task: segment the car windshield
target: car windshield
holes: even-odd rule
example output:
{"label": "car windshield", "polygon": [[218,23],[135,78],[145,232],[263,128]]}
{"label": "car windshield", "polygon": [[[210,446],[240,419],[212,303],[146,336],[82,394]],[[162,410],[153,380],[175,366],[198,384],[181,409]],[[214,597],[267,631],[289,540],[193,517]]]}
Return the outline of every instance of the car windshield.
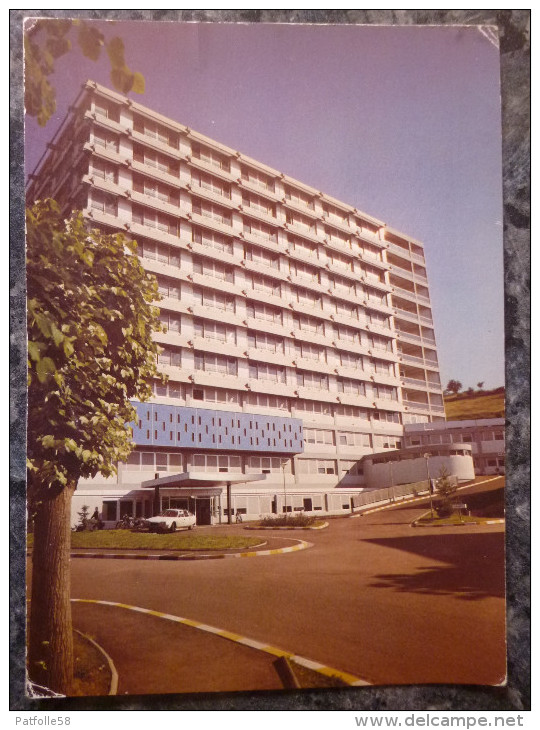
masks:
{"label": "car windshield", "polygon": [[178,510],[168,509],[162,512],[160,516],[170,517],[174,517],[178,515]]}

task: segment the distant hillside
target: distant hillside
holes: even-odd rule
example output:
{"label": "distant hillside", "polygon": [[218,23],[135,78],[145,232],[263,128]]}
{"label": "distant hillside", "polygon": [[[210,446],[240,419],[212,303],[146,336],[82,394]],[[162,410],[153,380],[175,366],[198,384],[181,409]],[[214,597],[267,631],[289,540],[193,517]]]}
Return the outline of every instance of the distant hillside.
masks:
{"label": "distant hillside", "polygon": [[464,393],[460,393],[456,395],[444,396],[445,411],[447,420],[464,420],[488,418],[504,417],[505,413],[504,388],[503,387],[488,391],[475,392],[471,394]]}

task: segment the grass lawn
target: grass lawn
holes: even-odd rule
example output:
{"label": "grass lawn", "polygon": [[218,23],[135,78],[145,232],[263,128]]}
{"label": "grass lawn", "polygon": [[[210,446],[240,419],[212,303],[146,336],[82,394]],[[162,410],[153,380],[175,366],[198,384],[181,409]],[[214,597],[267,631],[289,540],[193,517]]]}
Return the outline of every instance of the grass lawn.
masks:
{"label": "grass lawn", "polygon": [[505,406],[504,393],[478,394],[472,394],[469,396],[463,393],[456,396],[444,396],[444,402],[445,412],[447,420],[463,420],[489,418],[504,417],[505,413]]}
{"label": "grass lawn", "polygon": [[429,512],[425,515],[415,522],[415,524],[423,526],[434,526],[455,525],[477,523],[481,523],[486,521],[486,518],[464,515],[460,518],[459,514],[456,513],[448,517],[442,518],[438,518],[435,513],[432,520]]}
{"label": "grass lawn", "polygon": [[[230,535],[226,536],[211,535],[188,532],[165,533],[161,534],[123,530],[100,530],[89,532],[73,532],[71,536],[71,547],[75,548],[144,549],[167,550],[223,550],[231,548],[244,549],[261,543],[261,538]],[[28,534],[28,546],[33,547],[33,534]]]}

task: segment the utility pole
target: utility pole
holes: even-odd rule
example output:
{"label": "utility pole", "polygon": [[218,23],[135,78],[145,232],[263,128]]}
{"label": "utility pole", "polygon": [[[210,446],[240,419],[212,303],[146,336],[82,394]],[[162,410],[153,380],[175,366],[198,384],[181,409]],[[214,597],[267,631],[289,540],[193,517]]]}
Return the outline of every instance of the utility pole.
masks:
{"label": "utility pole", "polygon": [[432,453],[424,453],[424,457],[426,461],[426,470],[427,474],[428,486],[430,498],[430,504],[431,520],[433,520],[433,498],[429,468],[429,459]]}

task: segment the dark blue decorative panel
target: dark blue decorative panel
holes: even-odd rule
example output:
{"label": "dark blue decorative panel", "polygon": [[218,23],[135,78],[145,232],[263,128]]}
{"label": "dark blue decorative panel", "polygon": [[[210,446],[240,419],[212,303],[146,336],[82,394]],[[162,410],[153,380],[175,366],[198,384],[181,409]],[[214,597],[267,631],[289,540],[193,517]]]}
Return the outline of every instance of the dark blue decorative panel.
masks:
{"label": "dark blue decorative panel", "polygon": [[131,402],[137,411],[138,421],[132,425],[135,444],[140,446],[147,445],[167,447],[203,449],[226,451],[242,451],[268,453],[285,453],[294,454],[303,452],[303,434],[302,421],[299,419],[198,408]]}

